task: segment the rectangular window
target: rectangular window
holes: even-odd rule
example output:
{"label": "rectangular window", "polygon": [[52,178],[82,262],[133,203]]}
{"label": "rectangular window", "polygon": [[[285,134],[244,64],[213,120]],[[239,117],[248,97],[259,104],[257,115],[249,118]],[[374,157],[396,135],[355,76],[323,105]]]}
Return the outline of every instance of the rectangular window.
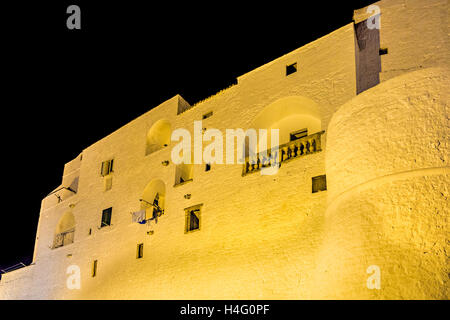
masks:
{"label": "rectangular window", "polygon": [[211,164],[207,163],[205,167],[205,171],[210,171],[211,169]]}
{"label": "rectangular window", "polygon": [[305,129],[298,130],[294,132],[290,133],[290,141],[293,141],[307,136],[308,135],[308,131],[307,128],[303,128]]}
{"label": "rectangular window", "polygon": [[105,209],[104,209],[102,213],[102,215],[101,228],[106,226],[110,226],[111,224],[112,207],[109,208]]}
{"label": "rectangular window", "polygon": [[185,209],[186,218],[185,233],[186,233],[201,229],[200,228],[201,212],[201,208],[202,204],[194,206]]}
{"label": "rectangular window", "polygon": [[380,48],[379,51],[379,55],[383,55],[388,54],[388,49],[386,48]]}
{"label": "rectangular window", "polygon": [[101,176],[104,176],[102,177],[109,175],[112,171],[113,173],[113,159],[110,160],[102,162],[101,171]]}
{"label": "rectangular window", "polygon": [[93,264],[92,273],[92,277],[96,277],[97,273],[97,267],[98,261],[96,260],[94,260]]}
{"label": "rectangular window", "polygon": [[297,72],[297,63],[292,63],[294,64],[288,65],[286,67],[286,76],[287,76],[293,73]]}
{"label": "rectangular window", "polygon": [[144,245],[145,244],[141,243],[137,245],[137,253],[136,258],[138,259],[143,258],[143,249]]}
{"label": "rectangular window", "polygon": [[327,190],[326,181],[326,175],[320,175],[322,176],[317,176],[312,178],[312,193],[317,193],[315,192],[323,191]]}
{"label": "rectangular window", "polygon": [[211,112],[209,112],[203,115],[202,118],[203,120],[208,118],[212,116],[213,114],[212,110]]}

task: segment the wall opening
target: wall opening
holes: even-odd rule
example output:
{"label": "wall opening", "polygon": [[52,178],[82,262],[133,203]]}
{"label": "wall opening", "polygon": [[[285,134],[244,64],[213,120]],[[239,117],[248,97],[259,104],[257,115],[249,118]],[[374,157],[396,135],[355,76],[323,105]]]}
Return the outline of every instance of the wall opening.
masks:
{"label": "wall opening", "polygon": [[200,230],[201,220],[201,210],[202,204],[200,204],[185,209],[185,233],[187,233],[195,231]]}
{"label": "wall opening", "polygon": [[182,163],[176,166],[175,179],[175,186],[189,182],[193,180],[193,164],[188,164]]}
{"label": "wall opening", "polygon": [[209,112],[205,114],[202,116],[202,120],[204,120],[212,116],[213,114],[212,110],[211,112]]}
{"label": "wall opening", "polygon": [[[254,119],[249,128],[257,129],[267,129],[268,137],[267,148],[271,147],[271,129],[279,129],[279,145],[281,145],[297,139],[303,138],[309,134],[313,134],[321,131],[321,123],[318,104],[308,98],[300,96],[290,96],[278,100],[265,107]],[[264,150],[255,150],[249,142],[248,136],[245,140],[245,148],[244,152],[246,156],[256,153]]]}
{"label": "wall opening", "polygon": [[92,272],[91,276],[93,277],[96,277],[97,273],[97,268],[98,262],[99,261],[95,260],[94,259],[92,268]]}
{"label": "wall opening", "polygon": [[171,125],[169,121],[164,119],[161,119],[154,123],[147,133],[146,146],[146,155],[150,154],[163,148],[168,146],[171,141]]}
{"label": "wall opening", "polygon": [[101,165],[101,169],[100,173],[102,177],[108,176],[109,174],[113,172],[113,167],[114,161],[112,158],[111,160],[103,161]]}
{"label": "wall opening", "polygon": [[298,139],[300,139],[307,136],[308,134],[308,130],[307,128],[303,128],[303,129],[298,130],[290,133],[290,141],[294,141]]}
{"label": "wall opening", "polygon": [[101,228],[112,225],[111,224],[112,208],[112,207],[105,209],[102,212],[102,217],[101,224],[100,228]]}
{"label": "wall opening", "polygon": [[54,239],[53,248],[58,248],[70,244],[74,242],[75,224],[75,219],[73,213],[68,211],[63,214],[56,227]]}
{"label": "wall opening", "polygon": [[297,63],[292,63],[294,64],[287,65],[286,68],[286,76],[287,76],[296,72],[297,72]]}
{"label": "wall opening", "polygon": [[320,191],[324,191],[327,190],[326,179],[326,175],[321,175],[312,178],[312,193],[316,193]]}
{"label": "wall opening", "polygon": [[380,48],[379,51],[379,55],[383,55],[388,54],[388,49],[386,48]]}
{"label": "wall opening", "polygon": [[143,253],[144,245],[145,244],[141,243],[137,245],[137,251],[136,258],[139,259],[143,258]]}

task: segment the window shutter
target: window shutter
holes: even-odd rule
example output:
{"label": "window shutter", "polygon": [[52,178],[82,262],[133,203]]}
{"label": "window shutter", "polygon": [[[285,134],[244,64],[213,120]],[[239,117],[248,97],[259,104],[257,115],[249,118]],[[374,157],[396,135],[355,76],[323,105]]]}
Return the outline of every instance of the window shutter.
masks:
{"label": "window shutter", "polygon": [[105,176],[109,174],[110,164],[109,160],[108,162],[107,160],[105,163],[105,168],[103,176]]}

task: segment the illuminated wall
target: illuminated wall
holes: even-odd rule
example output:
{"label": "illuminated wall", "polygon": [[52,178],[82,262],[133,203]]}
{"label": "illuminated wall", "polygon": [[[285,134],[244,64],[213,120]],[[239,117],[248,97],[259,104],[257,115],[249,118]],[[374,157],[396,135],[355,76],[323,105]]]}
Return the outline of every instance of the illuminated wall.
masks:
{"label": "illuminated wall", "polygon": [[[84,150],[78,157],[66,165],[61,186],[77,186],[75,194],[66,188],[57,192],[62,201],[52,194],[42,201],[33,265],[4,275],[0,283],[0,297],[4,299],[282,299],[339,298],[447,298],[448,286],[445,246],[446,219],[448,215],[448,95],[448,73],[443,68],[448,64],[447,1],[393,1],[379,1],[381,12],[380,47],[388,47],[389,53],[381,56],[380,84],[356,96],[356,38],[353,22],[319,39],[239,77],[237,84],[191,107],[177,95]],[[242,165],[212,165],[210,172],[203,165],[193,165],[193,180],[175,186],[176,165],[171,162],[170,152],[174,144],[167,140],[168,131],[184,127],[193,134],[193,121],[212,111],[213,115],[203,121],[203,127],[221,130],[239,128],[281,128],[283,143],[294,128],[322,131],[322,151],[284,162],[276,175],[242,174]],[[165,213],[151,227],[132,222],[131,212],[143,209],[142,199],[151,199],[156,192],[161,195]],[[74,243],[52,249],[57,234],[73,220],[61,219],[64,215],[75,220]],[[201,204],[200,230],[185,233],[186,208]],[[367,269],[372,264],[381,268],[381,290],[371,290],[366,287]],[[81,290],[68,290],[66,269],[75,264],[81,269]],[[328,190],[312,194],[312,177],[327,174]],[[114,158],[113,172],[104,177],[100,173],[101,163]],[[112,208],[111,226],[101,228],[102,210]],[[286,77],[286,66],[297,62],[298,71]],[[137,246],[144,243],[144,258],[136,259]],[[366,19],[363,9],[355,12],[355,22]],[[92,277],[93,260],[98,260],[96,276]],[[417,32],[430,35],[417,43]],[[425,20],[411,27],[416,17]]]}
{"label": "illuminated wall", "polygon": [[[324,229],[325,239],[319,252],[317,279],[317,296],[325,298],[386,299],[448,299],[448,254],[446,250],[448,240],[449,190],[450,173],[448,148],[450,131],[448,109],[450,81],[448,69],[430,68],[412,72],[389,80],[359,95],[342,106],[334,116],[328,128],[328,146],[326,160],[326,167],[328,182],[328,201]],[[381,269],[381,290],[367,290],[365,282],[369,275],[362,272],[373,264]]]}

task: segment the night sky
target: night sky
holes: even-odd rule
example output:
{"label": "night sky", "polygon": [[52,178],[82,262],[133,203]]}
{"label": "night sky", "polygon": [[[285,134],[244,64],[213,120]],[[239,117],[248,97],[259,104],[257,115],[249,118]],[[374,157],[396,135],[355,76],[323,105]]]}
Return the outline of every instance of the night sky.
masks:
{"label": "night sky", "polygon": [[[32,259],[41,199],[61,183],[64,164],[74,158],[84,149],[154,107],[177,94],[181,95],[191,104],[209,96],[231,84],[235,78],[320,37],[352,21],[353,9],[361,8],[376,1],[338,1],[328,3],[315,1],[307,5],[302,1],[217,2],[212,0],[204,4],[190,1],[176,2],[172,1],[139,3],[130,1],[59,1],[16,2],[14,8],[2,7],[2,22],[6,21],[7,27],[2,29],[2,88],[1,100],[3,148],[1,157],[3,172],[3,200],[4,208],[0,222],[0,270],[22,261],[28,265]],[[75,3],[81,7],[81,30],[67,30],[66,25],[66,7]]]}

